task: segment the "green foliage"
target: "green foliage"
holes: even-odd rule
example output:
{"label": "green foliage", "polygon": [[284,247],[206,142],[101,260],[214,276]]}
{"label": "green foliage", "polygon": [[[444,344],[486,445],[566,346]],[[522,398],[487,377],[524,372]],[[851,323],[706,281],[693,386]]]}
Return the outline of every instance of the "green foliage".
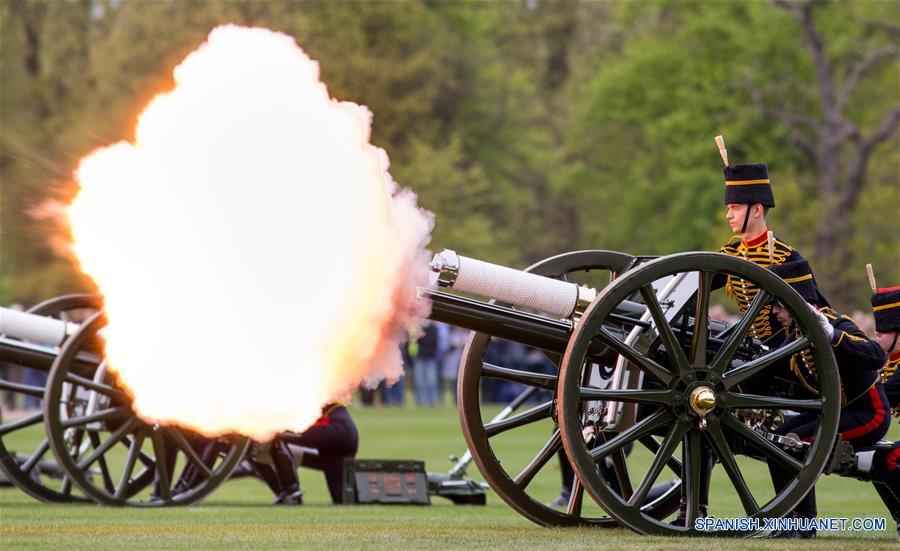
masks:
{"label": "green foliage", "polygon": [[[662,2],[624,3],[619,18],[630,32],[620,51],[603,58],[575,96],[567,146],[574,160],[561,184],[572,195],[583,197],[578,214],[583,232],[582,247],[602,242],[604,247],[655,254],[694,249],[713,249],[731,237],[723,216],[721,163],[712,137],[724,134],[731,163],[768,162],[778,205],[770,216],[770,226],[816,265],[816,254],[812,247],[818,228],[831,222],[818,216],[823,198],[818,195],[816,166],[790,143],[789,128],[768,114],[774,109],[821,120],[815,69],[801,30],[786,12],[763,2]],[[850,306],[865,307],[867,295],[863,265],[871,261],[881,268],[881,282],[900,280],[897,256],[898,218],[897,135],[872,156],[865,198],[855,211],[841,214],[852,218],[850,235],[844,235],[839,247],[850,248],[852,261],[839,269],[852,273],[850,280],[860,283]],[[863,22],[897,14],[896,6],[874,1],[828,6],[815,14],[831,60],[845,71],[834,79],[845,79],[847,66],[870,50],[889,44],[884,35],[867,29]],[[863,80],[852,97],[848,112],[866,134],[900,99],[897,64],[888,63]],[[842,291],[823,283],[826,293]]]}
{"label": "green foliage", "polygon": [[[374,114],[372,142],[389,152],[394,179],[417,192],[422,206],[437,213],[432,248],[452,247],[464,254],[520,267],[540,258],[575,248],[605,248],[649,255],[715,247],[729,237],[721,204],[722,180],[712,136],[724,133],[733,162],[769,162],[778,200],[771,225],[810,258],[822,200],[816,194],[814,167],[791,142],[788,127],[762,114],[772,105],[815,118],[818,95],[814,66],[800,30],[785,11],[763,2],[573,2],[540,0],[536,2],[206,1],[18,1],[0,2],[0,61],[2,68],[0,155],[0,303],[33,302],[59,293],[90,288],[59,245],[60,226],[45,206],[48,200],[66,202],[76,191],[70,175],[80,157],[99,146],[130,137],[137,114],[154,94],[171,86],[171,69],[219,23],[258,25],[289,33],[319,64],[332,97],[367,104]],[[868,169],[867,190],[851,218],[851,231],[842,244],[854,252],[848,271],[874,261],[881,282],[900,282],[897,251],[900,149],[897,136],[876,150]],[[868,23],[897,21],[896,3],[864,1],[829,5],[815,14],[831,58],[845,70],[861,53],[884,45],[885,37]],[[846,111],[866,131],[900,95],[898,66],[890,63],[862,79]],[[863,284],[854,305],[866,304]]]}

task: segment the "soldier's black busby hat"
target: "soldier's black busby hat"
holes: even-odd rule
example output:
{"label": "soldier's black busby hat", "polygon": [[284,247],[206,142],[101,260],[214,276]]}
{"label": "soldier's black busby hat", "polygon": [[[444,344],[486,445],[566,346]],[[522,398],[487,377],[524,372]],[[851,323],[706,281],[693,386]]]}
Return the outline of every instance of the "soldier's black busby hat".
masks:
{"label": "soldier's black busby hat", "polygon": [[803,299],[809,303],[818,304],[818,295],[817,290],[809,264],[804,260],[797,260],[780,264],[776,264],[769,267],[771,271],[780,277],[794,289]]}
{"label": "soldier's black busby hat", "polygon": [[871,300],[875,322],[876,330],[881,333],[894,332],[900,331],[900,286],[877,289]]}
{"label": "soldier's black busby hat", "polygon": [[771,208],[775,206],[773,193],[771,187],[766,164],[760,163],[728,166],[724,168],[725,182],[725,204],[752,204],[759,203],[766,207]]}

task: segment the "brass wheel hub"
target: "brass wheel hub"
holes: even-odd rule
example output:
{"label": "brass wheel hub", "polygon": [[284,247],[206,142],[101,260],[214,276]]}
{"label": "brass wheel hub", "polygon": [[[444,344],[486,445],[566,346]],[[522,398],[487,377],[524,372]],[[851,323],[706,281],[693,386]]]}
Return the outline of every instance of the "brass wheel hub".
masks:
{"label": "brass wheel hub", "polygon": [[694,412],[700,415],[706,415],[714,409],[716,404],[716,397],[714,391],[710,388],[706,386],[700,386],[693,389],[689,396],[689,405]]}

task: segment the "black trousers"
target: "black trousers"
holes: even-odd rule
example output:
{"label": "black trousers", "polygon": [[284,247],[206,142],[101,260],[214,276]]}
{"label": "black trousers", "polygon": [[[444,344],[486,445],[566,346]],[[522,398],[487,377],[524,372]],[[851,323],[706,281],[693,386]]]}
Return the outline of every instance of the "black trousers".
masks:
{"label": "black trousers", "polygon": [[[872,446],[887,434],[891,419],[887,399],[881,386],[877,384],[866,395],[861,397],[841,411],[838,430],[842,438],[855,447]],[[776,433],[782,435],[793,433],[802,439],[809,439],[813,437],[818,424],[817,415],[810,413],[805,413],[787,421]],[[814,488],[813,487],[794,509],[795,514],[802,518],[812,518],[817,516],[817,511]],[[776,493],[781,491],[793,478],[793,474],[776,463],[769,461],[769,468]]]}
{"label": "black trousers", "polygon": [[342,504],[343,488],[344,459],[356,457],[359,439],[357,428],[349,412],[343,407],[338,407],[314,425],[302,433],[283,432],[279,437],[284,442],[318,450],[318,455],[304,454],[302,461],[302,466],[323,471],[333,504]]}

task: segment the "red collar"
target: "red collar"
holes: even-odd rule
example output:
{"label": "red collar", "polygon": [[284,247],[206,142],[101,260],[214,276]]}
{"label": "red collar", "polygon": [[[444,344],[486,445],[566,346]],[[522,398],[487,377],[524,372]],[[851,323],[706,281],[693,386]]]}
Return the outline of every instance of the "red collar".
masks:
{"label": "red collar", "polygon": [[876,290],[876,294],[890,292],[900,290],[900,286],[893,286],[895,287],[881,288],[880,288]]}
{"label": "red collar", "polygon": [[768,236],[768,230],[764,230],[760,235],[748,241],[743,242],[746,247],[754,247],[760,245],[766,241]]}
{"label": "red collar", "polygon": [[893,361],[900,360],[900,351],[896,351],[892,353],[891,353],[889,357],[889,361]]}

